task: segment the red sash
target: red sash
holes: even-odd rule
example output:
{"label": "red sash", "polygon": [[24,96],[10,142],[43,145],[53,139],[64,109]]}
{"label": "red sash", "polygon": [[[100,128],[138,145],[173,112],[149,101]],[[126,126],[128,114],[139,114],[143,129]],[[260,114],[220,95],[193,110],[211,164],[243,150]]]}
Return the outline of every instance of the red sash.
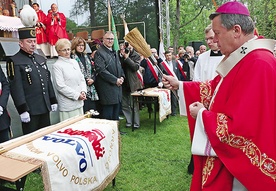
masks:
{"label": "red sash", "polygon": [[136,73],[138,78],[142,85],[143,86],[144,86],[143,77],[140,71],[138,70]]}
{"label": "red sash", "polygon": [[168,65],[169,64],[165,61],[164,61],[161,63],[164,68],[169,75],[176,77],[176,73],[175,75],[174,71],[172,71]]}
{"label": "red sash", "polygon": [[154,70],[153,65],[149,59],[147,58],[146,60],[149,68],[151,71],[153,75],[157,82],[159,82],[157,74],[155,71],[155,68]]}
{"label": "red sash", "polygon": [[181,75],[185,78],[183,79],[187,79],[187,77],[184,71],[183,72],[182,64],[178,59],[177,62],[178,63],[177,66],[180,71]]}

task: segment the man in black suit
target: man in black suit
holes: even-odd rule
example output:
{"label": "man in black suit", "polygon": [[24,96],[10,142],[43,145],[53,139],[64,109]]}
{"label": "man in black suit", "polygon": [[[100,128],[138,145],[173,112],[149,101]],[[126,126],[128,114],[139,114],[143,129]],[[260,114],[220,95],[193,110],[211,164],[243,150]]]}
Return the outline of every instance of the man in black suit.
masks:
{"label": "man in black suit", "polygon": [[18,29],[19,35],[19,42],[20,50],[14,56],[10,57],[7,61],[7,69],[8,79],[10,83],[11,93],[15,106],[20,116],[22,123],[22,129],[24,135],[30,133],[39,129],[50,125],[50,111],[56,111],[57,107],[57,102],[52,83],[50,73],[47,67],[45,58],[35,53],[34,53],[36,46],[36,41],[35,28],[26,27]]}
{"label": "man in black suit", "polygon": [[101,45],[95,54],[94,59],[97,76],[95,82],[96,88],[98,93],[101,106],[102,110],[100,112],[100,117],[104,119],[115,120],[119,120],[119,116],[120,106],[122,99],[122,85],[124,81],[125,76],[119,59],[118,52],[112,49],[114,42],[114,36],[112,32],[108,31],[103,38],[103,45]]}
{"label": "man in black suit", "polygon": [[7,141],[10,137],[9,138],[10,132],[9,133],[10,127],[10,118],[6,109],[9,95],[10,93],[10,88],[4,73],[2,70],[1,66],[0,68],[0,143]]}
{"label": "man in black suit", "polygon": [[[165,74],[174,76],[178,79],[180,79],[180,72],[177,65],[178,65],[177,61],[172,59],[173,57],[172,52],[168,50],[164,53],[166,60],[161,63],[163,70]],[[178,102],[178,100],[175,94],[171,92],[171,112],[172,110],[171,116],[176,116],[177,112]]]}

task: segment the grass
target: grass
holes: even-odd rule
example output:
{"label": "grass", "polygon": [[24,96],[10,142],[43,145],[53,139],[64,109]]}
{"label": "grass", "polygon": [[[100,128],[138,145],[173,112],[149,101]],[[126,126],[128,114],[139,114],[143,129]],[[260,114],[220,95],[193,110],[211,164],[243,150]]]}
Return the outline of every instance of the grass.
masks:
{"label": "grass", "polygon": [[[104,191],[188,191],[190,186],[191,176],[187,174],[187,168],[190,158],[190,144],[188,127],[186,117],[175,116],[167,118],[161,123],[157,119],[157,133],[153,134],[153,115],[150,120],[145,108],[140,111],[141,121],[141,128],[132,132],[130,128],[125,128],[125,120],[120,120],[120,130],[127,132],[127,135],[121,135],[121,167],[119,172],[116,177],[116,184],[114,188],[111,183],[110,183]],[[32,172],[27,178],[25,186],[25,191],[42,191],[43,189],[42,179],[40,175]]]}

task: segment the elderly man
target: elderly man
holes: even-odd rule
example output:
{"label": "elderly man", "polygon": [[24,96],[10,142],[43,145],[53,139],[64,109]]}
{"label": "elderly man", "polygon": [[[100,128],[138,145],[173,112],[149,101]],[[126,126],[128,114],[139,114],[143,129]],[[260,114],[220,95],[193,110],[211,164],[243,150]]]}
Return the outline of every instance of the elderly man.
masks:
{"label": "elderly man", "polygon": [[[207,51],[207,49],[205,45],[201,45],[199,48],[199,50],[200,54],[201,54]],[[206,30],[205,33],[206,35]]]}
{"label": "elderly man", "polygon": [[51,57],[58,56],[58,55],[55,49],[55,43],[59,40],[57,39],[66,38],[68,39],[68,35],[66,31],[66,18],[64,14],[58,11],[58,7],[54,2],[51,6],[51,10],[50,13],[49,11],[45,22],[47,29],[47,34],[48,34],[47,38],[50,45],[50,55]]}
{"label": "elderly man", "polygon": [[232,1],[224,4],[217,9],[216,12],[210,15],[212,22],[212,28],[215,34],[213,41],[218,44],[221,51],[225,56],[219,65],[217,71],[219,75],[209,82],[195,82],[187,83],[179,82],[171,76],[164,76],[163,81],[164,85],[171,89],[179,89],[181,106],[184,107],[184,98],[190,112],[188,116],[192,142],[192,152],[194,155],[194,161],[195,167],[191,187],[191,191],[208,190],[225,190],[223,191],[244,190],[256,191],[265,190],[275,190],[276,186],[276,141],[276,135],[275,131],[276,121],[276,61],[273,55],[273,49],[275,44],[275,40],[259,39],[254,36],[254,24],[251,18],[248,9],[241,3],[236,1]]}
{"label": "elderly man", "polygon": [[108,31],[103,38],[103,45],[101,45],[95,54],[94,58],[96,70],[97,74],[98,72],[97,78],[95,82],[96,88],[99,95],[100,104],[102,109],[100,113],[101,114],[101,118],[105,119],[114,120],[119,120],[119,115],[120,107],[122,100],[122,85],[124,81],[125,76],[121,65],[118,53],[112,48],[114,43],[114,36],[112,32]]}
{"label": "elderly man", "polygon": [[50,126],[50,116],[49,112],[57,110],[57,102],[52,83],[50,73],[47,67],[45,58],[35,53],[34,52],[36,48],[36,35],[35,28],[26,27],[18,29],[19,35],[19,43],[20,49],[18,53],[11,57],[7,61],[7,69],[8,79],[10,83],[11,93],[15,106],[20,116],[22,123],[22,129],[24,135],[32,132],[46,126]]}

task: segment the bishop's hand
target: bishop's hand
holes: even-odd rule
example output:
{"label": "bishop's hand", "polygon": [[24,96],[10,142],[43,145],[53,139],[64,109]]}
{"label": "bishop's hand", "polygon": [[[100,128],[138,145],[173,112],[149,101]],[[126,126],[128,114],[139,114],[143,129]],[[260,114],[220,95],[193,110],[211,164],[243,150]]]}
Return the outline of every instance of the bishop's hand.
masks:
{"label": "bishop's hand", "polygon": [[179,82],[177,78],[173,76],[163,74],[162,78],[162,82],[165,88],[166,87],[167,89],[174,90],[178,90],[179,88]]}

